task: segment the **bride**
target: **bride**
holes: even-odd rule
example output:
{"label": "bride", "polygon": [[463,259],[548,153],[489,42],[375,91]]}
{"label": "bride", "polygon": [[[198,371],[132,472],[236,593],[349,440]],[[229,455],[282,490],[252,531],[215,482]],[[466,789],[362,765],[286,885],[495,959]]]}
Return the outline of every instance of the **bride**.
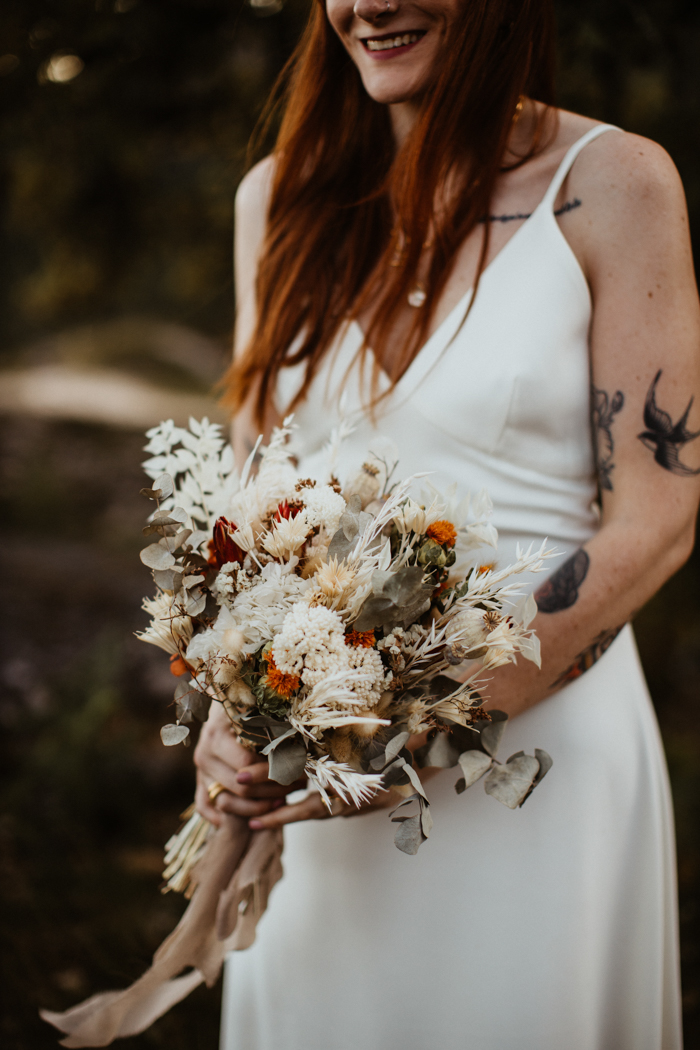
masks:
{"label": "bride", "polygon": [[396,448],[402,475],[429,470],[437,487],[490,492],[504,562],[520,544],[547,537],[561,557],[536,593],[543,668],[522,662],[497,671],[487,686],[488,702],[516,717],[507,732],[510,751],[543,746],[554,758],[554,770],[522,812],[500,808],[478,788],[457,799],[453,773],[440,771],[432,787],[437,830],[415,858],[394,850],[383,795],[353,820],[328,820],[318,795],[291,800],[229,732],[226,716],[215,704],[196,751],[199,810],[216,824],[223,810],[248,817],[252,828],[286,826],[285,877],[274,892],[254,947],[228,959],[222,1034],[224,1050],[673,1050],[681,1047],[673,828],[665,763],[629,620],[691,553],[700,481],[700,415],[692,400],[700,385],[700,324],[683,191],[672,161],[657,144],[553,106],[553,19],[550,0],[329,0],[317,3],[286,77],[283,119],[274,153],[248,173],[237,194],[235,251],[238,306],[235,361],[228,380],[238,455],[245,456],[255,435],[292,409],[300,426],[297,453],[303,473],[323,473],[323,446],[344,412],[356,426],[342,451],[339,474],[355,469],[371,448]]}

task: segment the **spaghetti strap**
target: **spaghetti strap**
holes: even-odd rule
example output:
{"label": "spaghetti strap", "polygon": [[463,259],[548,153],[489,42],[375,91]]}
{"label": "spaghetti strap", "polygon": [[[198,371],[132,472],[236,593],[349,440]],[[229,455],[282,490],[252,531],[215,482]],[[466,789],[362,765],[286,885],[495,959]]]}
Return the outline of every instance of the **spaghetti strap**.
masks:
{"label": "spaghetti strap", "polygon": [[604,133],[613,130],[621,131],[619,127],[609,124],[600,124],[590,130],[580,138],[569,148],[553,178],[541,203],[543,211],[551,211],[560,188],[579,154],[590,142]]}

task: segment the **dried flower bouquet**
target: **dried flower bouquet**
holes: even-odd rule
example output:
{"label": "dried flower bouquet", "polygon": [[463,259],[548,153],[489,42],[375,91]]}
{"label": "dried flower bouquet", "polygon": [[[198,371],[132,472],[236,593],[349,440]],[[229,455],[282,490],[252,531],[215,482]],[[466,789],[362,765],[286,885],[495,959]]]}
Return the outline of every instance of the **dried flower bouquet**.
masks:
{"label": "dried flower bouquet", "polygon": [[[268,758],[271,779],[288,786],[304,777],[331,810],[334,796],[359,807],[383,788],[397,793],[395,845],[413,855],[429,835],[432,822],[419,768],[460,766],[459,793],[486,774],[485,790],[512,809],[522,804],[552,765],[547,753],[517,754],[501,765],[495,757],[507,717],[500,712],[485,713],[477,688],[485,672],[523,656],[539,665],[539,643],[529,625],[537,609],[531,594],[521,598],[514,576],[541,570],[548,550],[518,551],[515,563],[499,570],[484,562],[483,548],[498,545],[486,493],[457,502],[417,476],[393,483],[390,465],[372,455],[343,485],[332,473],[344,427],[334,434],[329,450],[329,474],[325,484],[298,475],[289,451],[290,417],[263,448],[260,439],[239,476],[219,427],[204,420],[179,429],[170,420],[148,432],[146,472],[154,483],[142,492],[157,504],[144,531],[152,540],[140,557],[152,571],[157,593],[143,604],[152,621],[139,637],[167,651],[175,676],[175,721],[160,730],[164,745],[187,743],[193,719],[205,719],[212,702],[221,703],[240,742]],[[154,967],[129,990],[92,1004],[46,1018],[69,1034],[66,1046],[104,1045],[117,1036],[139,1031],[190,990],[193,975],[172,979],[188,964],[201,979],[214,979],[226,950],[250,945],[271,888],[281,875],[282,832],[250,832],[242,818],[227,817],[218,831],[191,808],[184,828],[167,843],[165,886],[194,897],[186,915],[154,958]],[[422,733],[428,741],[416,751],[407,745]]]}

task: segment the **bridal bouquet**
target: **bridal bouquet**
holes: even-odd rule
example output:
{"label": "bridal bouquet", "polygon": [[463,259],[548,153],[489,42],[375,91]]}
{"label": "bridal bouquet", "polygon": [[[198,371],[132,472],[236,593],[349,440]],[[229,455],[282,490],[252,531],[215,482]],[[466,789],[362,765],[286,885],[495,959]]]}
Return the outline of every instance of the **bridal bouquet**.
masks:
{"label": "bridal bouquet", "polygon": [[[542,569],[547,550],[518,551],[515,563],[498,570],[483,558],[483,548],[498,544],[486,493],[457,502],[453,493],[441,495],[421,476],[391,482],[395,467],[370,453],[353,476],[339,480],[333,472],[344,427],[335,433],[328,450],[329,471],[324,482],[299,475],[289,450],[291,416],[263,448],[259,439],[239,476],[218,425],[190,420],[189,430],[166,422],[149,431],[145,469],[153,484],[142,492],[157,504],[143,532],[151,539],[140,558],[152,571],[157,594],[143,602],[151,622],[139,638],[164,649],[178,681],[174,691],[175,719],[160,730],[165,746],[188,742],[192,721],[206,718],[211,703],[221,703],[241,744],[268,758],[270,777],[285,786],[304,779],[332,811],[334,797],[359,807],[382,789],[397,793],[395,845],[413,855],[430,833],[432,818],[418,770],[426,766],[459,767],[458,793],[485,775],[485,791],[512,809],[522,804],[552,765],[546,752],[518,753],[501,765],[495,757],[507,716],[484,711],[477,686],[484,673],[521,656],[539,664],[539,643],[529,626],[537,608],[532,595],[520,598],[514,576]],[[184,828],[167,843],[165,886],[194,897],[181,923],[156,954],[153,968],[126,992],[101,995],[64,1015],[43,1014],[70,1036],[65,1046],[106,1045],[113,1037],[139,1032],[203,979],[214,980],[226,950],[249,946],[271,889],[281,874],[281,831],[251,832],[242,818],[226,816],[218,830],[191,808]],[[415,751],[407,746],[416,735],[426,741]],[[184,977],[175,977],[187,964],[196,968]]]}

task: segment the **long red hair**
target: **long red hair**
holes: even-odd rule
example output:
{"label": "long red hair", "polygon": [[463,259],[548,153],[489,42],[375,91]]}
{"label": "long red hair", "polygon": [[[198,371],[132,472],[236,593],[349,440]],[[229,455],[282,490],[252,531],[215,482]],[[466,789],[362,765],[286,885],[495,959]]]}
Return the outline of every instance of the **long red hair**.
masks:
{"label": "long red hair", "polygon": [[[405,143],[396,153],[387,108],[368,97],[356,69],[328,21],[323,0],[314,0],[306,30],[278,83],[269,107],[282,105],[283,114],[274,152],[275,166],[266,233],[256,281],[257,325],[249,345],[225,376],[225,402],[236,411],[254,391],[256,415],[261,422],[280,368],[306,362],[305,381],[294,404],[303,398],[319,362],[345,320],[372,306],[365,346],[372,346],[376,360],[383,360],[396,318],[417,278],[426,243],[430,237],[430,261],[422,283],[427,296],[399,353],[398,374],[407,367],[427,335],[433,311],[449,276],[458,248],[487,213],[499,173],[520,96],[532,97],[550,106],[554,103],[554,21],[552,0],[464,0],[464,11],[454,29],[451,51]],[[541,113],[530,151],[520,164],[537,150],[548,110]],[[485,223],[478,274],[482,271],[488,248],[489,222]],[[445,184],[451,188],[438,209],[434,203]]]}

